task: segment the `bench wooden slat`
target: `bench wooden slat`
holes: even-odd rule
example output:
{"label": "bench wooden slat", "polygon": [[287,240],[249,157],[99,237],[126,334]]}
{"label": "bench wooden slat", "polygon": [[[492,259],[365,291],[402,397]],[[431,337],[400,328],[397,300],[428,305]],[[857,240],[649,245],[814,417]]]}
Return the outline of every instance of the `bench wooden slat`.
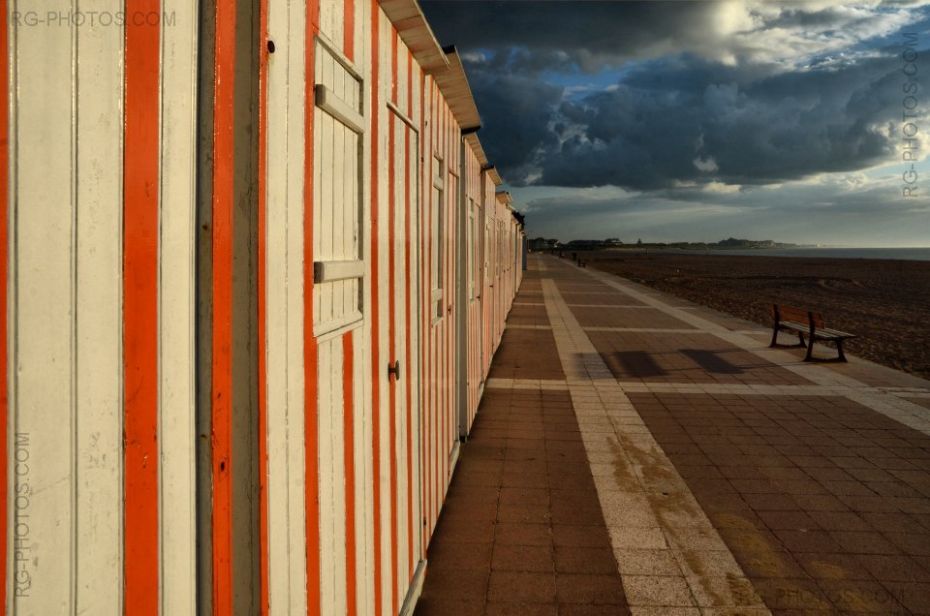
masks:
{"label": "bench wooden slat", "polygon": [[[798,346],[807,346],[808,351],[805,361],[812,360],[813,343],[818,340],[834,342],[837,347],[839,361],[846,361],[842,346],[844,340],[857,337],[853,334],[830,328],[825,327],[824,320],[820,313],[805,310],[792,306],[773,304],[771,310],[773,318],[773,334],[770,346],[777,346],[777,335],[780,330],[789,330],[797,332],[800,340]],[[808,335],[808,343],[804,342],[804,333]]]}
{"label": "bench wooden slat", "polygon": [[828,335],[832,337],[841,338],[855,338],[857,335],[846,332],[840,330],[836,330],[831,328],[820,328],[816,330],[816,335]]}

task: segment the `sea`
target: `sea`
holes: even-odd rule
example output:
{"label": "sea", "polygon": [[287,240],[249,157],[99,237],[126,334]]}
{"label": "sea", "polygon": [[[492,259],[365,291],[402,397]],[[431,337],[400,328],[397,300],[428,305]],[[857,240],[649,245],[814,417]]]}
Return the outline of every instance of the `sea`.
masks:
{"label": "sea", "polygon": [[906,248],[854,248],[832,247],[806,247],[798,248],[747,249],[743,250],[737,249],[711,250],[650,249],[649,252],[681,253],[711,255],[734,255],[809,258],[813,257],[855,259],[878,259],[901,260],[930,261],[930,247]]}

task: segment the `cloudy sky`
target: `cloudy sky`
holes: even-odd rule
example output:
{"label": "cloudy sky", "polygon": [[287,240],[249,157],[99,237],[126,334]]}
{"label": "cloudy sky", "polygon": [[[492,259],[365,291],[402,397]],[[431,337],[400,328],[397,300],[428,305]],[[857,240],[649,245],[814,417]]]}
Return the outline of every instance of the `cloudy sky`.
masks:
{"label": "cloudy sky", "polygon": [[479,136],[527,218],[528,234],[569,239],[619,237],[625,241],[713,241],[731,236],[794,242],[862,246],[930,246],[930,0],[907,2],[639,2],[422,0],[422,5],[442,45],[455,44],[463,57],[484,124]]}

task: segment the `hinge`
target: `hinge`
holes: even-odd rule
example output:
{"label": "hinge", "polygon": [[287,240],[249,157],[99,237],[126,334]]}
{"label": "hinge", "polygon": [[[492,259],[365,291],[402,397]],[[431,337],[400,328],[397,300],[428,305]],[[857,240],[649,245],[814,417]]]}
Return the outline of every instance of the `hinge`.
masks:
{"label": "hinge", "polygon": [[393,376],[395,380],[400,380],[400,364],[399,359],[392,363],[388,362],[388,376],[389,380]]}

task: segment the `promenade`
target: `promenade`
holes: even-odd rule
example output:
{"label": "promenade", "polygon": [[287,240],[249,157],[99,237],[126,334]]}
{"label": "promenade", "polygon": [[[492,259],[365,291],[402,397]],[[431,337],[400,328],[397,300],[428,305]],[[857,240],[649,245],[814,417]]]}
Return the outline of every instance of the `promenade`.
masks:
{"label": "promenade", "polygon": [[462,451],[443,513],[429,550],[427,575],[417,614],[705,614],[930,613],[930,382],[854,358],[847,364],[804,364],[802,350],[768,348],[770,331],[610,275],[546,256],[530,255],[528,270],[507,322],[472,433]]}

